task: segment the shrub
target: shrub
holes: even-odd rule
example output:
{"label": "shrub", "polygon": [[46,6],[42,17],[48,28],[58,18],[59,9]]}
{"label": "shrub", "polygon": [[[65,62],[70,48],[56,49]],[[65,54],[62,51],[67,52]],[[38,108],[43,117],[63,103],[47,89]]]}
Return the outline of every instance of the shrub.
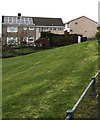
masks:
{"label": "shrub", "polygon": [[[78,42],[78,36],[80,35],[77,34],[62,34],[62,35],[45,32],[42,32],[41,34],[41,38],[44,38],[49,40],[49,46],[52,47],[58,47],[68,45],[73,44]],[[83,37],[82,36],[82,35],[79,36]]]}
{"label": "shrub", "polygon": [[21,43],[20,41],[20,46],[23,47],[27,46],[27,42],[26,41],[22,41]]}
{"label": "shrub", "polygon": [[96,34],[97,39],[100,39],[100,32],[99,30]]}

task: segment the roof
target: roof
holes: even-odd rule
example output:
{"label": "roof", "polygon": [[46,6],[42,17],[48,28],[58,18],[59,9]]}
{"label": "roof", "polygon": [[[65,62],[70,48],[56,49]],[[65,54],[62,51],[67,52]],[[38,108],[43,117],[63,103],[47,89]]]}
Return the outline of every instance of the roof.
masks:
{"label": "roof", "polygon": [[19,25],[17,24],[22,25],[27,25],[25,24],[30,25],[34,25],[33,22],[33,21],[32,17],[28,17],[20,16],[22,17],[18,16],[2,16],[2,22],[3,24],[7,24],[8,26],[8,24],[13,25],[11,24],[15,25]]}
{"label": "roof", "polygon": [[39,17],[34,17],[20,16],[2,16],[2,23],[5,24],[16,24],[20,23],[20,25],[21,25],[25,24],[23,25],[27,24],[32,25],[33,24],[34,25],[35,24],[37,26],[64,26],[63,22],[61,18],[53,18]]}
{"label": "roof", "polygon": [[63,22],[61,18],[49,18],[37,17],[33,17],[33,23],[35,23],[35,25],[40,26],[64,26]]}
{"label": "roof", "polygon": [[77,20],[84,17],[96,23],[97,25],[97,22],[85,16],[80,16],[82,17],[79,17],[68,22],[65,24],[68,24],[73,21]]}

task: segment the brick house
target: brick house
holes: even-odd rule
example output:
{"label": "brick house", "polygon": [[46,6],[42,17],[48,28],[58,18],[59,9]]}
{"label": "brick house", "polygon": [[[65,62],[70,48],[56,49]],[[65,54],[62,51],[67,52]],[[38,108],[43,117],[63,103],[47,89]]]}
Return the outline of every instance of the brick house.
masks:
{"label": "brick house", "polygon": [[78,34],[83,35],[83,37],[91,38],[94,37],[97,31],[97,22],[96,22],[93,20],[84,16],[81,16],[81,17],[74,19],[66,23],[68,28],[68,30],[70,34]]}
{"label": "brick house", "polygon": [[41,35],[41,32],[48,32],[46,31],[51,32],[57,34],[64,34],[64,26],[63,22],[61,18],[51,18],[35,17],[31,17],[21,16],[20,12],[19,14],[18,12],[18,16],[2,16],[2,44],[6,44],[8,45],[12,44],[12,45],[16,44],[20,44],[21,41],[26,41],[28,43],[33,43],[37,40],[38,40]]}

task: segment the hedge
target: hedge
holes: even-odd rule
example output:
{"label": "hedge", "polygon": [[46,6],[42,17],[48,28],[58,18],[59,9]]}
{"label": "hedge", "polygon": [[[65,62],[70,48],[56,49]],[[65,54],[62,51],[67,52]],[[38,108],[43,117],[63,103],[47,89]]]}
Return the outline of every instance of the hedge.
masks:
{"label": "hedge", "polygon": [[[62,34],[62,35],[50,33],[48,32],[42,32],[41,34],[41,38],[44,38],[49,40],[49,46],[52,47],[56,47],[68,45],[76,43],[78,43],[78,36],[81,36],[82,38],[82,35],[76,34]],[[83,39],[83,41],[84,41],[84,40]]]}

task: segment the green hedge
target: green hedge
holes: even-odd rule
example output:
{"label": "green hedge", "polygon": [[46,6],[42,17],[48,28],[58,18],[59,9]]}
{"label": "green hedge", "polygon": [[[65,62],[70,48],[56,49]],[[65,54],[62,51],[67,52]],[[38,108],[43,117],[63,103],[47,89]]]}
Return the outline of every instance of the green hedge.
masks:
{"label": "green hedge", "polygon": [[96,34],[96,38],[98,39],[98,43],[100,43],[100,27],[96,28],[98,29],[98,32]]}
{"label": "green hedge", "polygon": [[[45,32],[42,32],[41,34],[41,38],[45,38],[49,40],[49,43],[50,47],[56,47],[68,45],[73,44],[78,42],[78,36],[80,35],[77,34],[64,34],[62,35]],[[83,37],[82,36],[82,35],[79,36]]]}
{"label": "green hedge", "polygon": [[96,34],[97,39],[100,39],[100,28],[98,28],[98,32]]}

